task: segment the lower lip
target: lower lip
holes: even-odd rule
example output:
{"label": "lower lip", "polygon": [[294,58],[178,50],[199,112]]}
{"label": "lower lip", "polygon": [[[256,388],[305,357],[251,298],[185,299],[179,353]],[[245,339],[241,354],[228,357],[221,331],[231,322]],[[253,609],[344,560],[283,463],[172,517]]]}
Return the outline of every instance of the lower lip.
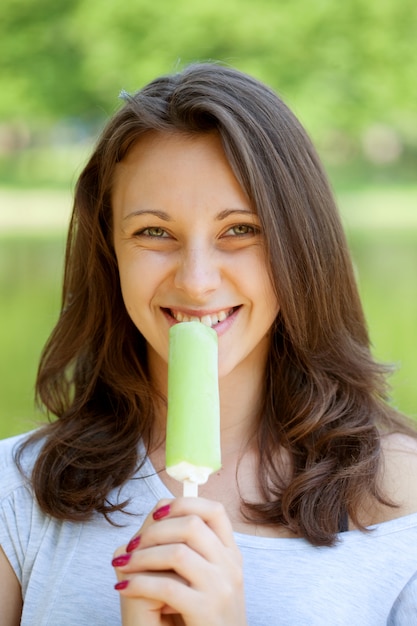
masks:
{"label": "lower lip", "polygon": [[[233,313],[224,320],[211,327],[216,333],[220,336],[227,332],[234,323],[236,319],[241,307],[239,306],[234,309]],[[168,309],[161,309],[170,326],[171,326],[181,322],[176,321],[168,311]]]}

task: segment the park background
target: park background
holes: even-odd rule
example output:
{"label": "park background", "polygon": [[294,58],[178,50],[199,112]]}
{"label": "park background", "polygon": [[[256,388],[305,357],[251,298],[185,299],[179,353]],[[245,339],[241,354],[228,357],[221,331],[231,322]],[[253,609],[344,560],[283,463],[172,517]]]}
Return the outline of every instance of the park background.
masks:
{"label": "park background", "polygon": [[63,255],[74,182],[106,118],[121,104],[117,97],[121,90],[134,91],[158,74],[171,72],[195,60],[216,60],[252,74],[277,90],[306,126],[325,164],[340,207],[355,263],[376,358],[394,365],[392,403],[408,414],[417,417],[417,3],[413,0],[215,0],[202,3],[197,0],[131,0],[122,4],[117,0],[2,0],[0,11],[0,437],[31,429],[44,418],[34,404],[33,391],[38,359],[44,343],[59,313]]}

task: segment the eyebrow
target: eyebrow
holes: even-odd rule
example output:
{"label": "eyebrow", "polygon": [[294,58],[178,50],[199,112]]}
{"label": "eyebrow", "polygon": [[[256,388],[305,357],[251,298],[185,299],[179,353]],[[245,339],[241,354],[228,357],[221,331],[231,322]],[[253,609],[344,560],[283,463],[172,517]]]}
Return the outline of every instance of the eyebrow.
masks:
{"label": "eyebrow", "polygon": [[244,215],[257,216],[257,215],[254,210],[248,209],[226,209],[222,211],[216,216],[216,220],[220,221],[227,218],[231,215],[239,214]]}
{"label": "eyebrow", "polygon": [[[130,213],[122,219],[125,221],[137,216],[146,215],[150,215],[155,216],[166,222],[173,220],[166,212],[159,210],[147,210],[149,209],[139,210],[139,209]],[[238,214],[242,215],[257,216],[254,210],[248,209],[237,209],[223,209],[220,213],[216,215],[216,220],[221,221],[229,217],[229,216]]]}
{"label": "eyebrow", "polygon": [[159,218],[164,221],[171,221],[171,217],[166,213],[164,211],[156,210],[148,210],[144,209],[146,210],[136,210],[128,214],[127,216],[123,217],[123,221],[125,221],[134,217],[144,215],[150,215],[155,216]]}

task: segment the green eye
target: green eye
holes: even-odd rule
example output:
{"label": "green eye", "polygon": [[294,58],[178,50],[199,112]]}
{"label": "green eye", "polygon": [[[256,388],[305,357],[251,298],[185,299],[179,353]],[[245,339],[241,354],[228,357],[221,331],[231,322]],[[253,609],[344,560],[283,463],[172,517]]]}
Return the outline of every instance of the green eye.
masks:
{"label": "green eye", "polygon": [[229,228],[226,234],[233,236],[238,236],[253,235],[258,233],[259,229],[252,225],[248,224],[238,224]]}
{"label": "green eye", "polygon": [[241,224],[241,225],[234,226],[232,229],[234,233],[238,235],[247,234],[254,231],[253,227],[250,226],[245,224]]}
{"label": "green eye", "polygon": [[159,227],[149,227],[145,229],[140,233],[140,234],[151,237],[160,238],[167,236],[166,232],[161,228]]}

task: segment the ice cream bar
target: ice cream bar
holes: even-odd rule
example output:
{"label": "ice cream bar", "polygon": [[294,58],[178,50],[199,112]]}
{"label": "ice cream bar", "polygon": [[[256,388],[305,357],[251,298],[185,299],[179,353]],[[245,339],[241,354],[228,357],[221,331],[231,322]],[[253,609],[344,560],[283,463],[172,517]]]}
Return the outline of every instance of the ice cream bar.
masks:
{"label": "ice cream bar", "polygon": [[169,475],[182,482],[184,486],[184,495],[197,495],[198,485],[205,483],[210,474],[221,468],[220,437],[220,417],[219,402],[217,334],[213,329],[198,321],[178,323],[171,327],[169,335],[168,396],[167,430],[166,439],[166,469]]}

